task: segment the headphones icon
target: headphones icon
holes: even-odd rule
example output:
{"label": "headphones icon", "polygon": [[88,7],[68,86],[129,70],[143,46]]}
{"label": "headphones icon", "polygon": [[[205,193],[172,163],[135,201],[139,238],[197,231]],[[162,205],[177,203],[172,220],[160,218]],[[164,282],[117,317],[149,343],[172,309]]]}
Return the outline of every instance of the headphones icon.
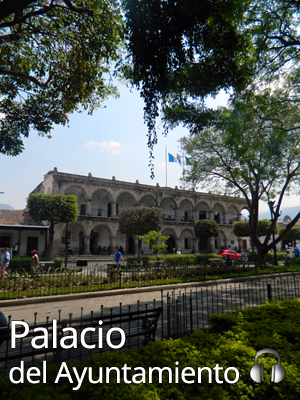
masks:
{"label": "headphones icon", "polygon": [[269,348],[265,348],[265,349],[258,351],[255,358],[255,364],[252,368],[250,372],[251,377],[254,382],[259,383],[264,382],[264,374],[263,365],[257,363],[257,360],[259,356],[263,354],[268,353],[275,355],[278,359],[278,364],[272,365],[271,380],[271,382],[278,383],[282,381],[284,379],[285,375],[285,369],[281,366],[281,362],[280,357],[278,352],[274,350]]}

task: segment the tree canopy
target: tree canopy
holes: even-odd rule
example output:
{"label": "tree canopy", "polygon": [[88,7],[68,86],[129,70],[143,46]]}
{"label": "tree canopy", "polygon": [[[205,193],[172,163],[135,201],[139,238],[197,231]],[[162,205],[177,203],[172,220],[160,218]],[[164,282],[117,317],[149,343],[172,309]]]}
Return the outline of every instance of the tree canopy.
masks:
{"label": "tree canopy", "polygon": [[148,126],[148,143],[151,150],[157,140],[155,120],[159,114],[159,104],[169,124],[165,124],[165,133],[169,127],[182,121],[177,118],[178,113],[183,111],[192,115],[205,125],[208,119],[214,117],[214,111],[206,108],[204,101],[207,95],[214,95],[222,89],[240,92],[253,82],[263,82],[272,80],[288,72],[290,79],[299,95],[300,57],[299,51],[300,35],[299,28],[300,16],[300,2],[292,0],[253,0],[217,0],[213,1],[181,0],[177,1],[149,0],[124,0],[129,58],[124,72],[132,83],[141,90],[141,94],[145,101],[145,121]]}
{"label": "tree canopy", "polygon": [[200,238],[205,241],[206,250],[206,254],[208,251],[208,239],[214,237],[218,237],[219,235],[219,228],[217,222],[214,220],[199,220],[195,222],[194,226],[194,230],[196,237]]}
{"label": "tree canopy", "polygon": [[59,195],[43,194],[30,194],[27,200],[27,204],[30,216],[35,222],[40,222],[44,220],[48,221],[50,225],[48,255],[49,258],[52,258],[52,254],[54,230],[54,225],[59,223],[76,222],[78,217],[77,197],[73,195]]}
{"label": "tree canopy", "polygon": [[112,84],[109,73],[110,63],[118,59],[118,50],[122,36],[122,21],[117,1],[111,0],[2,0],[0,4],[0,55],[1,59],[0,74],[0,116],[0,153],[14,156],[20,154],[24,148],[23,138],[28,137],[30,129],[36,130],[40,136],[49,135],[54,124],[67,124],[69,119],[68,115],[81,107],[91,113],[109,95],[118,93]]}
{"label": "tree canopy", "polygon": [[124,0],[129,56],[125,70],[125,74],[135,86],[141,89],[141,94],[145,101],[145,121],[148,126],[148,144],[151,150],[157,139],[155,124],[155,120],[158,115],[159,102],[163,102],[164,106],[185,102],[188,97],[203,98],[209,94],[215,94],[222,88],[243,87],[252,71],[252,65],[249,54],[250,41],[248,36],[238,29],[246,9],[247,1],[231,0],[204,0],[200,1],[194,0],[164,1],[160,0]]}
{"label": "tree canopy", "polygon": [[[233,232],[236,236],[241,237],[246,237],[250,236],[250,232],[249,221],[238,221],[233,224]],[[257,224],[257,235],[258,237],[265,236],[268,234],[272,224],[272,221],[268,220],[259,220]],[[278,224],[275,224],[274,234],[278,234],[279,230]]]}
{"label": "tree canopy", "polygon": [[[161,208],[151,207],[129,207],[121,210],[119,216],[119,228],[121,232],[130,235],[144,235],[152,231],[158,231],[161,229],[163,222],[163,214]],[[139,238],[139,257],[141,252],[141,241]]]}
{"label": "tree canopy", "polygon": [[[200,182],[206,189],[223,190],[229,195],[239,194],[245,198],[250,215],[250,236],[253,244],[258,250],[262,257],[292,228],[300,217],[300,213],[287,225],[285,230],[272,244],[269,240],[280,214],[280,209],[284,196],[293,190],[298,191],[300,172],[300,106],[298,101],[294,99],[290,88],[281,87],[260,91],[248,91],[232,98],[228,108],[220,108],[214,121],[208,123],[207,129],[200,128],[197,134],[197,120],[183,113],[181,117],[195,134],[190,137],[181,138],[182,147],[190,159],[197,162],[187,173],[187,179],[193,187]],[[258,223],[259,201],[270,201],[276,199],[277,203],[273,210],[273,221],[263,243],[258,236]]]}

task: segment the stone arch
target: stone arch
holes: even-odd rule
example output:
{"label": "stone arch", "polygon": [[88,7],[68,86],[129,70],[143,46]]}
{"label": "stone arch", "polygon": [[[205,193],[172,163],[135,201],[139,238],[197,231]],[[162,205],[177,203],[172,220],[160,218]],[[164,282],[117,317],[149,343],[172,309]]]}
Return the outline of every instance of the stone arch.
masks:
{"label": "stone arch", "polygon": [[174,250],[172,249],[176,249],[178,246],[178,238],[175,232],[172,228],[166,227],[165,227],[162,232],[163,237],[164,236],[168,235],[169,237],[170,238],[166,241],[167,247],[168,245],[167,252],[168,253],[172,254]]}
{"label": "stone arch", "polygon": [[220,250],[223,246],[223,248],[227,248],[226,246],[227,242],[228,242],[226,233],[222,230],[219,230],[219,235],[216,239],[215,237],[215,248],[216,250]]}
{"label": "stone arch", "polygon": [[165,197],[161,202],[160,206],[162,210],[164,220],[176,221],[176,204],[174,200],[170,197]]}
{"label": "stone arch", "polygon": [[211,207],[212,217],[218,224],[224,224],[225,222],[225,209],[223,205],[219,202],[215,202],[213,206]]}
{"label": "stone arch", "polygon": [[184,199],[180,202],[179,207],[179,217],[180,221],[185,222],[192,222],[193,220],[193,205],[191,200],[189,199]]}
{"label": "stone arch", "polygon": [[196,210],[196,220],[200,220],[209,219],[209,216],[210,206],[208,202],[202,200],[197,203],[195,208]]}
{"label": "stone arch", "polygon": [[230,205],[227,210],[227,217],[228,223],[232,225],[235,222],[240,220],[240,212],[237,206],[233,205]]}
{"label": "stone arch", "polygon": [[77,203],[79,215],[85,215],[87,212],[87,204],[88,196],[87,192],[84,187],[78,184],[71,184],[67,185],[61,190],[63,194],[68,194],[75,195],[77,198]]}
{"label": "stone arch", "polygon": [[180,234],[180,236],[178,242],[178,247],[182,252],[186,253],[190,253],[193,251],[193,247],[194,233],[192,229],[183,229]]}
{"label": "stone arch", "polygon": [[[68,244],[70,244],[73,254],[83,254],[84,250],[84,237],[86,236],[86,232],[84,227],[82,223],[77,222],[68,223],[67,245]],[[66,224],[63,224],[61,232],[61,251],[65,250],[65,236]]]}
{"label": "stone arch", "polygon": [[91,197],[91,215],[94,216],[107,217],[111,217],[111,195],[107,190],[97,188],[93,193]]}
{"label": "stone arch", "polygon": [[136,204],[136,201],[132,193],[128,192],[129,191],[124,191],[119,194],[117,198],[116,209],[116,213],[118,217],[119,214],[121,209],[125,208],[132,207]]}
{"label": "stone arch", "polygon": [[148,207],[155,207],[156,205],[156,200],[155,196],[154,196],[148,194],[144,194],[139,201],[139,203],[141,206]]}
{"label": "stone arch", "polygon": [[90,242],[89,244],[91,253],[94,254],[110,254],[115,250],[111,248],[111,242],[112,232],[110,228],[107,224],[98,224],[93,227],[89,234],[90,238]]}

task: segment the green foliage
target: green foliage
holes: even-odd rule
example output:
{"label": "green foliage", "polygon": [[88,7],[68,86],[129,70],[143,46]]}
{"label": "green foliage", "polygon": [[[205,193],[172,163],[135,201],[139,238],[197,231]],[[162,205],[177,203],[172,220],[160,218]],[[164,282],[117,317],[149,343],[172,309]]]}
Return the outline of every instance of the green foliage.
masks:
{"label": "green foliage", "polygon": [[[247,236],[245,237],[250,236],[250,234],[249,221],[238,221],[233,224],[233,232],[236,236],[240,237]],[[264,219],[266,220],[258,220],[257,229],[257,235],[258,237],[267,235],[271,227],[272,223],[271,221]],[[277,222],[274,231],[275,234],[278,234],[279,230],[278,224]]]}
{"label": "green foliage", "polygon": [[[212,2],[208,0],[197,1],[181,0],[174,2],[169,2],[146,0],[126,0],[123,2],[125,10],[129,57],[127,65],[124,69],[126,75],[134,85],[141,89],[141,94],[145,101],[145,118],[148,128],[148,144],[151,150],[157,139],[155,127],[155,120],[158,115],[158,107],[161,100],[165,110],[174,107],[180,108],[187,104],[190,98],[203,98],[209,94],[216,94],[221,88],[242,87],[247,80],[252,68],[251,45],[248,36],[238,29],[238,24],[242,21],[246,2],[234,0],[216,0]],[[206,106],[201,102],[202,110]],[[202,115],[206,116],[205,111]]]}
{"label": "green foliage", "polygon": [[[300,116],[300,108],[298,102],[293,101],[294,97],[287,82],[281,85],[259,91],[254,88],[232,97],[227,108],[220,108],[214,121],[208,122],[207,126],[198,128],[197,118],[189,121],[189,128],[195,135],[181,139],[182,148],[189,158],[198,162],[186,172],[187,179],[193,187],[199,183],[215,191],[219,190],[221,182],[228,195],[238,194],[243,196],[247,203],[247,207],[250,214],[249,226],[251,242],[258,251],[262,259],[274,245],[270,238],[280,213],[281,202],[287,192],[298,188],[300,173],[300,153],[296,150],[300,139],[300,127],[298,123]],[[262,242],[259,238],[260,234],[258,226],[259,201],[267,201],[278,198],[278,203],[273,211],[273,225],[269,223],[269,229]],[[294,226],[300,214],[286,227],[286,233]],[[277,243],[281,240],[282,236],[276,239]]]}
{"label": "green foliage", "polygon": [[117,90],[106,77],[111,68],[110,63],[118,60],[120,54],[118,50],[121,44],[123,34],[122,21],[118,1],[93,0],[77,1],[27,0],[18,1],[2,0],[0,4],[1,74],[0,87],[1,98],[0,105],[0,153],[15,156],[23,151],[23,138],[28,136],[31,129],[36,130],[40,136],[49,135],[54,124],[68,124],[69,119],[68,114],[76,111],[81,112],[80,107],[91,114],[109,95],[117,95]]}
{"label": "green foliage", "polygon": [[27,200],[27,203],[30,215],[34,221],[39,222],[44,220],[55,223],[70,222],[76,222],[78,216],[77,197],[73,195],[62,195],[40,194],[30,194]]}
{"label": "green foliage", "polygon": [[143,241],[146,244],[150,245],[153,250],[154,250],[155,254],[164,254],[168,246],[166,243],[160,243],[169,239],[169,235],[164,236],[162,235],[158,232],[154,230],[149,232],[145,235],[138,235],[138,239]]}
{"label": "green foliage", "polygon": [[[299,327],[300,313],[300,300],[271,303],[252,309],[234,311],[226,315],[215,315],[211,320],[215,332],[197,330],[191,335],[179,339],[150,343],[138,350],[131,350],[98,354],[92,354],[91,358],[83,361],[68,361],[68,367],[73,379],[73,384],[64,378],[54,384],[60,364],[47,365],[47,384],[40,383],[33,385],[25,381],[21,390],[8,380],[5,374],[0,376],[1,394],[3,398],[23,400],[31,399],[40,400],[56,398],[67,400],[80,400],[83,396],[89,400],[125,398],[136,400],[202,399],[207,400],[215,399],[270,400],[290,399],[295,400],[299,398],[300,379],[299,375],[300,361]],[[93,372],[93,380],[99,379],[99,367],[116,367],[121,369],[125,364],[131,368],[142,367],[147,371],[147,383],[148,381],[148,367],[171,367],[173,383],[168,383],[167,375],[163,377],[162,383],[158,383],[157,374],[152,384],[125,384],[121,376],[121,382],[117,383],[115,374],[110,374],[110,383],[91,384],[86,375],[79,390],[72,390],[76,382],[72,367],[76,367],[78,371],[82,371],[83,367],[90,367]],[[186,366],[196,370],[205,366],[212,369],[217,364],[224,369],[220,374],[220,379],[223,379],[225,368],[234,367],[239,371],[239,381],[235,384],[216,384],[213,373],[212,383],[208,383],[207,373],[203,372],[201,384],[185,384],[180,378],[178,383],[174,383],[175,376],[174,369],[176,360],[181,372]],[[271,375],[272,365],[278,362],[277,358],[267,354],[258,358],[264,369],[264,384],[257,385],[250,379],[250,371],[254,364],[256,352],[264,348],[272,348],[277,350],[281,357],[281,363],[286,372],[284,380],[279,384],[271,383]],[[233,379],[235,375],[228,375]]]}
{"label": "green foliage", "polygon": [[48,258],[52,259],[52,254],[54,230],[54,225],[58,223],[76,222],[78,217],[77,197],[73,195],[57,195],[45,194],[39,193],[41,194],[30,194],[27,200],[27,204],[30,216],[34,221],[39,222],[44,220],[49,221],[50,225],[49,244],[48,248],[47,253]]}
{"label": "green foliage", "polygon": [[194,225],[194,229],[195,235],[199,238],[205,238],[218,237],[219,235],[219,228],[217,222],[214,220],[197,220]]}
{"label": "green foliage", "polygon": [[[300,240],[300,228],[292,228],[288,233],[284,234],[283,239],[289,241],[294,241]],[[282,235],[285,229],[283,228],[281,228],[279,233]]]}
{"label": "green foliage", "polygon": [[161,208],[151,207],[133,207],[129,208],[125,208],[120,211],[119,220],[119,228],[121,232],[130,235],[144,235],[151,231],[159,231],[163,223],[163,214]]}

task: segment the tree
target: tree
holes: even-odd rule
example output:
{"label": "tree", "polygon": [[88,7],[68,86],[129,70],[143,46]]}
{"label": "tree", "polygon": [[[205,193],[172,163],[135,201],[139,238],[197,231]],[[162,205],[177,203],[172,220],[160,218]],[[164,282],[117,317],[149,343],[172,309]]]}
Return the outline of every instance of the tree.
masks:
{"label": "tree", "polygon": [[[131,207],[129,208],[125,208],[120,211],[119,220],[119,228],[122,233],[129,235],[144,235],[152,231],[160,231],[163,221],[163,214],[161,208],[149,207]],[[141,257],[141,241],[139,238],[138,243],[138,256]]]}
{"label": "tree", "polygon": [[125,0],[124,5],[126,18],[127,38],[129,56],[124,72],[134,85],[141,90],[141,94],[145,101],[145,121],[148,127],[148,143],[151,158],[153,146],[157,140],[155,125],[155,120],[158,115],[158,109],[160,101],[165,107],[177,104],[186,104],[189,98],[198,98],[202,99],[209,94],[215,94],[222,88],[243,87],[252,73],[251,45],[250,39],[239,26],[247,9],[248,1],[227,0],[203,1],[191,0],[167,1],[157,0]]}
{"label": "tree", "polygon": [[164,254],[168,246],[167,244],[161,242],[164,242],[169,239],[168,235],[164,236],[162,235],[158,232],[154,230],[153,230],[144,235],[140,235],[139,234],[138,239],[143,241],[146,244],[150,245],[155,254]]}
{"label": "tree", "polygon": [[[233,234],[239,237],[246,237],[250,236],[250,232],[249,221],[238,221],[233,224]],[[265,236],[267,235],[271,227],[272,223],[272,221],[266,220],[259,220],[257,226],[257,235],[258,237]],[[278,234],[279,230],[278,223],[276,223],[274,231],[274,234]]]}
{"label": "tree", "polygon": [[109,76],[109,63],[117,60],[119,55],[118,48],[121,42],[122,32],[122,21],[116,0],[88,0],[84,1],[72,0],[2,0],[0,4],[0,46],[1,51],[0,82],[0,114],[0,153],[15,156],[24,151],[23,138],[28,137],[30,129],[35,129],[40,136],[49,135],[54,124],[67,124],[69,119],[68,114],[74,111],[80,112],[80,106],[91,114],[95,108],[100,106],[103,100],[109,95],[117,93]]}
{"label": "tree", "polygon": [[194,227],[195,236],[205,241],[206,251],[207,254],[208,252],[208,239],[214,237],[218,237],[219,235],[219,228],[217,222],[214,220],[199,220],[195,222]]}
{"label": "tree", "polygon": [[48,221],[50,225],[48,253],[46,257],[51,258],[52,256],[54,229],[55,224],[61,223],[76,222],[78,215],[77,197],[73,195],[62,195],[40,194],[30,194],[27,200],[27,204],[30,216],[34,221],[39,222],[44,220]]}
{"label": "tree", "polygon": [[[266,89],[260,92],[256,91],[248,91],[234,97],[230,100],[229,107],[220,109],[216,118],[206,129],[201,129],[191,137],[181,139],[182,147],[189,157],[197,162],[187,173],[187,178],[193,187],[200,182],[207,188],[226,190],[227,194],[236,195],[241,195],[246,199],[250,217],[249,221],[251,242],[257,249],[260,256],[260,261],[263,261],[267,252],[283,239],[300,217],[300,213],[290,222],[275,241],[269,241],[280,214],[280,209],[284,196],[294,189],[298,190],[300,171],[300,105],[294,98],[288,87],[283,86],[278,88]],[[268,201],[276,200],[277,204],[273,210],[273,220],[263,242],[259,240],[258,229],[259,201]],[[190,130],[197,131],[197,121],[183,114],[182,119],[186,116]]]}
{"label": "tree", "polygon": [[[297,240],[300,240],[300,228],[299,228],[295,227],[297,228],[293,228],[284,236],[284,240],[293,242],[295,245]],[[281,228],[279,234],[283,233],[284,229],[285,228]]]}

